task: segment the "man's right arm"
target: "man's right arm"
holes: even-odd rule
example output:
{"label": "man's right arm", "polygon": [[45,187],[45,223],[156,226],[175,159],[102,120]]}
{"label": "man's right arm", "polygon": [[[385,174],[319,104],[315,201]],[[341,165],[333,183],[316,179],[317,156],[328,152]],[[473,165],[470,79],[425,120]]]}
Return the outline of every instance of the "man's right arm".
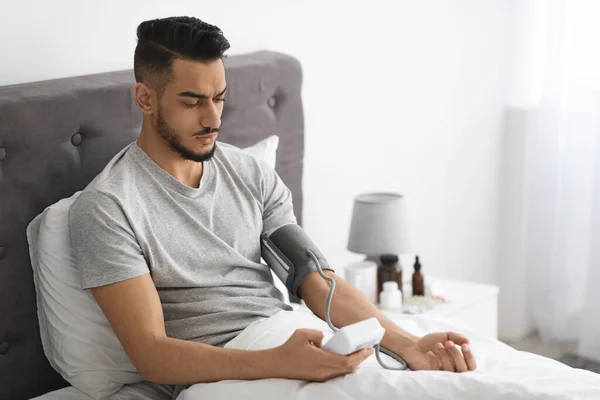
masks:
{"label": "man's right arm", "polygon": [[306,329],[298,329],[287,342],[280,346],[272,349],[255,351],[220,348],[205,344],[166,337],[163,315],[159,297],[150,275],[146,274],[132,279],[92,289],[92,293],[116,333],[128,356],[143,378],[156,383],[187,385],[231,379],[250,380],[269,378],[279,378],[298,379],[321,382],[353,372],[363,360],[372,353],[372,349],[365,349],[348,356],[341,356],[321,350],[323,335],[321,331]]}
{"label": "man's right arm", "polygon": [[150,381],[171,384],[186,385],[202,382],[212,382],[228,379],[238,379],[251,380],[277,376],[278,369],[273,351],[248,351],[220,348],[200,343],[166,337],[162,309],[157,291],[149,274],[131,279],[92,289],[94,297],[116,333],[128,356],[143,378]]}

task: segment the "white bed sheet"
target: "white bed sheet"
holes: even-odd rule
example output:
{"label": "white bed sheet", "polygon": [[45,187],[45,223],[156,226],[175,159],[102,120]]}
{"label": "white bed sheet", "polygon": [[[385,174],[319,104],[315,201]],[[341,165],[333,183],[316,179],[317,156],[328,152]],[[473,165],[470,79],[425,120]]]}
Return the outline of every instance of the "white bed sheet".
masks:
{"label": "white bed sheet", "polygon": [[[409,332],[420,335],[430,332],[451,330],[463,333],[469,337],[478,364],[477,371],[462,374],[434,371],[388,371],[381,368],[373,355],[362,364],[355,373],[323,383],[310,383],[296,380],[276,379],[249,381],[232,380],[191,386],[179,396],[177,400],[226,399],[262,400],[266,398],[307,399],[459,399],[463,400],[496,399],[600,399],[600,375],[584,370],[574,369],[551,359],[516,350],[496,340],[444,320],[416,316],[408,317],[395,321]],[[252,350],[271,348],[281,344],[298,328],[322,329],[326,340],[332,335],[325,322],[307,311],[297,310],[288,312],[283,311],[266,320],[259,321],[251,325],[225,347]],[[393,363],[390,357],[384,356],[389,364]]]}

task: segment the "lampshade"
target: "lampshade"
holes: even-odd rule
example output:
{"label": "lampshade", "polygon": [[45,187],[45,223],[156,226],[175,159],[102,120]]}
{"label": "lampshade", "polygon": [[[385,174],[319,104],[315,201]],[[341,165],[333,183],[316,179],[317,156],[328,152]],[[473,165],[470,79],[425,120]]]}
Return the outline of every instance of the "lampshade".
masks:
{"label": "lampshade", "polygon": [[348,245],[348,250],[367,255],[395,254],[399,255],[409,251],[409,247],[407,231],[407,220],[404,197],[400,194],[390,193],[365,193],[356,197],[354,203]]}

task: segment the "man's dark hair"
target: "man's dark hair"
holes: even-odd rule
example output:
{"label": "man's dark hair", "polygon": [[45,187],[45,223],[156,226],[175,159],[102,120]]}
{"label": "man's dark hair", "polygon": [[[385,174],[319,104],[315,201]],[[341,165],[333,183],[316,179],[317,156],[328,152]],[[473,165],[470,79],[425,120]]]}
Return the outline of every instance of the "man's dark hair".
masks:
{"label": "man's dark hair", "polygon": [[172,78],[172,61],[177,58],[204,62],[208,62],[224,57],[224,52],[231,46],[224,36],[220,28],[193,17],[170,17],[142,22],[137,29],[137,44],[134,55],[134,72],[136,81],[140,82],[145,80],[158,78],[159,92],[167,81]]}

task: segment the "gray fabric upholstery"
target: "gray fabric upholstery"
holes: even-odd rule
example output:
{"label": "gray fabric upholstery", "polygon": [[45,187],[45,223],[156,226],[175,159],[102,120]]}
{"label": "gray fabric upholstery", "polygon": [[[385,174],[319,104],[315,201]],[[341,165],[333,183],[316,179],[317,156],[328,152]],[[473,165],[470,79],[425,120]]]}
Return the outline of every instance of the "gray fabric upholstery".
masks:
{"label": "gray fabric upholstery", "polygon": [[[27,224],[46,207],[84,187],[98,174],[114,154],[137,137],[141,123],[141,114],[133,103],[131,88],[134,81],[132,70],[0,87],[0,399],[24,399],[33,397],[67,385],[60,376],[52,370],[44,355],[39,336],[35,294],[25,232]],[[276,169],[292,191],[297,218],[301,221],[302,199],[302,170],[304,143],[301,92],[301,68],[299,62],[287,55],[270,52],[259,52],[228,57],[225,61],[228,90],[223,117],[220,140],[243,148],[273,134],[281,136]]]}

